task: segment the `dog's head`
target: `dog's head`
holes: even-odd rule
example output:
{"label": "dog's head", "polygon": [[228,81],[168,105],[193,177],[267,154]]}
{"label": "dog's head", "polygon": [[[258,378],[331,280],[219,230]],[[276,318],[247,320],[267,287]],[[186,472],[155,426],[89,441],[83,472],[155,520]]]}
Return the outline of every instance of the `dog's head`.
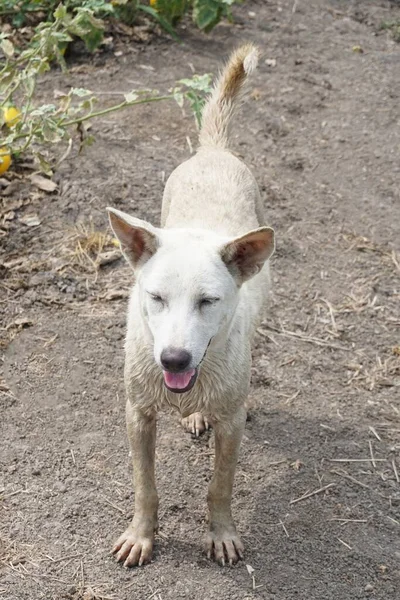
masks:
{"label": "dog's head", "polygon": [[180,393],[189,391],[195,383],[200,365],[212,339],[229,327],[238,304],[240,287],[246,281],[257,274],[274,251],[274,231],[264,226],[238,238],[228,239],[209,231],[184,229],[158,229],[145,222],[114,209],[109,208],[111,226],[120,243],[123,254],[136,272],[141,311],[153,338],[155,361],[163,371],[165,385],[171,392]]}

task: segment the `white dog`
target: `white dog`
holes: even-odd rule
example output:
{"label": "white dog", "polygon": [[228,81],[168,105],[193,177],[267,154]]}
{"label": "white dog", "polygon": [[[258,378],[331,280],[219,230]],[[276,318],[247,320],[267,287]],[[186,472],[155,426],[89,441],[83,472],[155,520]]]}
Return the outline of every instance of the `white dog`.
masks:
{"label": "white dog", "polygon": [[127,428],[132,452],[135,492],[135,511],[133,520],[112,549],[126,566],[142,565],[151,559],[157,520],[158,499],[154,473],[156,426],[156,412],[165,404],[176,406],[187,426],[197,433],[211,424],[215,432],[215,470],[208,492],[209,528],[206,540],[206,552],[222,564],[232,564],[243,556],[243,547],[231,516],[231,496],[239,448],[246,418],[245,401],[249,391],[251,360],[251,342],[269,286],[268,260],[274,251],[274,231],[265,226],[257,184],[249,169],[228,150],[228,128],[248,74],[257,66],[257,48],[247,44],[234,52],[204,107],[198,152],[174,171],[166,184],[162,209],[162,229],[109,207],[110,222],[126,258],[135,271],[136,280],[130,298],[126,347]]}

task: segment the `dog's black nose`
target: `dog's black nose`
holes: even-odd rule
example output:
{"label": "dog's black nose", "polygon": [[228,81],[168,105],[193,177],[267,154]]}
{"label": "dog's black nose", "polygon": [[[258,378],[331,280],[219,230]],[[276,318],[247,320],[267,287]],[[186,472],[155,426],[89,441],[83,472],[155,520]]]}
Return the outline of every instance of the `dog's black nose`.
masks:
{"label": "dog's black nose", "polygon": [[188,368],[190,364],[192,359],[192,355],[187,351],[183,349],[169,347],[163,350],[161,354],[161,361],[162,365],[167,371],[174,372],[179,372],[184,371]]}

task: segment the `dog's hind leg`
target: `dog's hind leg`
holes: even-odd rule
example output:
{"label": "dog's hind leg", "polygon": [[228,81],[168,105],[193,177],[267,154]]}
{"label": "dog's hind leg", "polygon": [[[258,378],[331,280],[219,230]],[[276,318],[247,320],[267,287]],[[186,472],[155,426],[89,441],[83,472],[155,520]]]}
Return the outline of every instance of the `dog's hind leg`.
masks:
{"label": "dog's hind leg", "polygon": [[211,427],[209,422],[206,416],[199,412],[197,412],[181,419],[181,423],[185,430],[191,433],[197,437],[205,431],[207,431]]}
{"label": "dog's hind leg", "polygon": [[246,420],[246,411],[243,407],[236,412],[228,423],[215,422],[214,426],[215,436],[215,465],[213,477],[209,487],[208,495],[209,521],[209,529],[206,539],[205,549],[209,559],[213,554],[217,561],[223,565],[227,562],[231,564],[236,563],[239,558],[243,558],[244,547],[236,531],[231,512],[231,501],[234,476],[242,437]]}
{"label": "dog's hind leg", "polygon": [[124,566],[133,566],[145,564],[151,560],[155,532],[158,525],[157,519],[158,499],[155,482],[154,464],[155,460],[156,420],[155,413],[149,416],[141,411],[134,408],[128,399],[126,408],[127,426],[132,455],[135,492],[135,505],[133,521],[113,546],[113,553],[117,553],[116,557],[118,561],[124,561]]}

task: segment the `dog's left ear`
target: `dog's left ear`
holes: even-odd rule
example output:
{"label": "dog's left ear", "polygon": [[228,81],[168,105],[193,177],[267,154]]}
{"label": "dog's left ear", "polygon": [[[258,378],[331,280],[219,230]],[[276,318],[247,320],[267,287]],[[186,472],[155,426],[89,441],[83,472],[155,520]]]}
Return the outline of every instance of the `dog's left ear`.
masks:
{"label": "dog's left ear", "polygon": [[222,248],[221,255],[222,259],[231,273],[238,282],[242,283],[255,275],[260,271],[264,264],[272,255],[275,249],[274,234],[274,229],[267,227],[261,227],[229,242]]}
{"label": "dog's left ear", "polygon": [[127,214],[114,208],[106,208],[109,214],[110,224],[121,245],[121,249],[125,257],[134,269],[138,268],[144,264],[150,257],[154,255],[160,245],[160,241],[157,233],[157,229],[150,224]]}

